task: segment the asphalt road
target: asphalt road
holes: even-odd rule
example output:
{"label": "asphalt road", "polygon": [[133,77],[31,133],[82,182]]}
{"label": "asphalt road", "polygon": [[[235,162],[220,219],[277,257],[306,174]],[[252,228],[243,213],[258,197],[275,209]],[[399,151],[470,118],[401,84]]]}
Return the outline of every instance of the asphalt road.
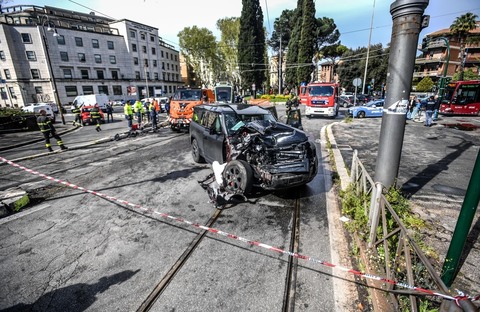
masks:
{"label": "asphalt road", "polygon": [[[7,311],[33,310],[52,311],[131,311],[140,309],[160,285],[164,284],[149,308],[153,311],[286,311],[285,302],[297,310],[314,311],[353,310],[358,302],[357,294],[345,291],[337,283],[344,278],[321,264],[301,260],[294,261],[294,274],[290,273],[289,256],[239,240],[205,232],[184,222],[164,217],[173,216],[285,250],[293,250],[316,259],[333,262],[330,241],[336,231],[329,222],[326,196],[331,190],[329,171],[322,167],[314,180],[306,186],[286,192],[260,192],[245,202],[237,202],[218,212],[210,202],[205,191],[198,182],[212,172],[208,164],[195,164],[191,157],[188,136],[163,129],[156,133],[110,142],[109,137],[126,130],[126,122],[118,115],[117,122],[102,125],[102,133],[89,126],[63,133],[61,137],[70,150],[46,155],[42,141],[0,152],[1,156],[42,173],[111,197],[101,197],[48,180],[6,164],[1,165],[0,189],[20,187],[32,194],[35,204],[25,211],[0,221],[0,306]],[[41,138],[37,133],[3,135],[0,139],[2,146]],[[304,120],[305,129],[320,144],[320,128],[333,120]],[[298,236],[297,246],[292,245],[292,233],[295,228]],[[299,212],[298,228],[292,215],[297,207]],[[317,152],[320,159],[327,159],[319,144]],[[291,302],[284,298],[288,293],[296,299]],[[57,123],[59,132],[69,128]]]}

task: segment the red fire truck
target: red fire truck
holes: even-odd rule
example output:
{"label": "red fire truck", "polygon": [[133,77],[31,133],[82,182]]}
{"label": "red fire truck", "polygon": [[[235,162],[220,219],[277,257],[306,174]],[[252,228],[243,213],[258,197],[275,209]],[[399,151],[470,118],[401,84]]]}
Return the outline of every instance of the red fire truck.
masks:
{"label": "red fire truck", "polygon": [[301,103],[306,105],[305,111],[305,115],[309,118],[316,116],[326,116],[334,118],[338,115],[339,107],[338,101],[339,99],[339,92],[340,88],[338,83],[313,82],[300,87],[300,97]]}
{"label": "red fire truck", "polygon": [[473,80],[471,81],[462,81],[452,82],[447,85],[445,92],[439,111],[440,114],[449,115],[475,115],[480,116],[480,80]]}

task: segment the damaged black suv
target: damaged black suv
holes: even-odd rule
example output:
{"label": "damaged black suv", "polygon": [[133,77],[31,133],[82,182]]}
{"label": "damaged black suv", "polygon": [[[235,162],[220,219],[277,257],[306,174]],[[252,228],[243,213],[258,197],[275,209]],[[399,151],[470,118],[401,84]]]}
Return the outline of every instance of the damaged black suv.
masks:
{"label": "damaged black suv", "polygon": [[308,138],[305,132],[277,121],[270,111],[259,106],[244,104],[212,104],[196,106],[190,128],[190,137],[193,160],[199,163],[206,161],[210,163],[217,161],[221,164],[226,164],[222,174],[224,181],[224,187],[230,194],[248,194],[254,185],[267,190],[276,190],[303,185],[313,180],[317,172],[318,164],[315,145]]}

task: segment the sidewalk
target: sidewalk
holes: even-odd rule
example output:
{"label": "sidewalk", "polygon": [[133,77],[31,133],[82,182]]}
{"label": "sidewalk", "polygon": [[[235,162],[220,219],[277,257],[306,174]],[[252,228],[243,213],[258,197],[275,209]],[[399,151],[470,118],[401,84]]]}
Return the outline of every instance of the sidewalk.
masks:
{"label": "sidewalk", "polygon": [[[440,273],[457,220],[480,146],[480,128],[473,131],[466,131],[458,129],[474,129],[480,126],[480,117],[441,117],[431,128],[424,127],[422,123],[408,121],[406,125],[400,166],[397,184],[409,197],[413,212],[426,221],[428,226],[421,235],[427,245],[434,249],[439,258],[433,264]],[[371,118],[369,119],[354,119],[351,123],[341,122],[333,124],[332,131],[338,148],[346,166],[350,168],[354,150],[358,150],[358,155],[370,175],[374,178],[382,118]],[[477,266],[480,261],[480,243],[478,239],[480,232],[480,210],[477,210],[464,250],[464,256],[459,273],[451,289],[460,289],[470,295],[480,294],[480,271]]]}

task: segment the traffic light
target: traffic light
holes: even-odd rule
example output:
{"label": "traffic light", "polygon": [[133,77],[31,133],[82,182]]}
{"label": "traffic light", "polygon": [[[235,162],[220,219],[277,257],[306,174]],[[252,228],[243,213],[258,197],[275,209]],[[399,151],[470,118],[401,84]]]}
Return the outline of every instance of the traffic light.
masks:
{"label": "traffic light", "polygon": [[429,25],[430,16],[428,15],[423,15],[422,18],[421,27],[422,29],[428,27]]}

